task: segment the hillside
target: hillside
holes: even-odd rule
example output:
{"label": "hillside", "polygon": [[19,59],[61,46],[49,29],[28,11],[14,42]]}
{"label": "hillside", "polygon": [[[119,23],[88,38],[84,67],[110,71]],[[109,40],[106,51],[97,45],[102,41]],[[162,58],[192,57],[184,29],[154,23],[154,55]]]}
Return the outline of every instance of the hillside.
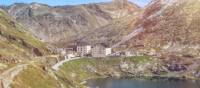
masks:
{"label": "hillside", "polygon": [[81,5],[69,6],[68,5],[64,6],[54,6],[54,7],[42,4],[36,3],[27,4],[19,3],[14,4],[10,6],[4,7],[4,8],[8,13],[10,15],[19,22],[32,32],[34,35],[47,42],[53,43],[58,42],[55,44],[59,46],[59,43],[63,43],[65,44],[86,36],[87,33],[93,31],[97,29],[101,29],[100,27],[107,25],[112,21],[116,19],[119,19],[126,16],[131,15],[135,12],[139,11],[140,9],[138,6],[125,0],[122,1],[114,0],[112,2],[100,3],[85,4]]}
{"label": "hillside", "polygon": [[[1,80],[8,77],[11,81],[9,86],[13,88],[86,88],[84,84],[86,80],[94,78],[115,77],[132,77],[153,79],[157,77],[161,77],[187,79],[200,79],[200,31],[200,0],[153,0],[144,10],[131,3],[126,0],[113,0],[113,2],[87,4],[72,6],[55,6],[55,7],[37,3],[26,4],[18,3],[10,6],[2,7],[5,11],[0,9],[0,63],[0,72],[9,73],[5,75],[0,75],[0,81],[2,86],[9,79]],[[36,57],[43,56],[49,54],[48,46],[43,41],[48,42],[51,44],[61,47],[65,46],[69,43],[76,41],[82,41],[92,43],[103,42],[112,46],[113,50],[123,50],[132,51],[139,55],[130,57],[126,56],[122,57],[117,57],[113,56],[102,58],[83,57],[83,58],[66,62],[58,71],[52,69],[51,64],[55,63],[59,59],[50,56],[48,57],[56,60],[51,62],[51,59],[47,59],[44,64],[41,60],[36,61],[30,60]],[[13,64],[14,69],[9,70],[5,69],[1,70],[5,63],[17,63],[22,61],[26,63]],[[11,73],[16,74],[13,77]]]}
{"label": "hillside", "polygon": [[41,56],[45,55],[49,53],[49,51],[47,48],[46,44],[43,43],[39,40],[33,36],[32,35],[32,34],[26,31],[21,25],[17,23],[8,16],[5,12],[0,9],[0,61],[3,63],[16,63],[21,62],[25,60],[31,59],[33,57],[37,56]]}
{"label": "hillside", "polygon": [[199,18],[200,12],[200,5],[199,7],[200,2],[197,0],[180,0],[182,1],[176,0],[154,0],[147,6],[143,14],[140,19],[136,22],[136,25],[133,31],[134,32],[140,30],[137,35],[133,36],[133,34],[127,35],[129,36],[129,40],[127,41],[121,40],[124,41],[120,44],[126,43],[125,44],[129,45],[129,48],[131,48],[135,50],[139,50],[144,51],[155,53],[155,52],[160,53],[160,52],[167,53],[180,53],[183,55],[188,55],[197,57],[200,56],[200,45],[199,47],[200,41],[200,31],[199,27],[200,23],[199,24],[200,16]]}
{"label": "hillside", "polygon": [[[109,57],[100,59],[94,58],[84,58],[67,62],[62,66],[61,67],[59,71],[53,71],[50,69],[44,69],[43,65],[38,64],[36,65],[30,65],[20,74],[14,79],[14,81],[11,86],[13,88],[28,88],[26,87],[33,88],[87,88],[84,84],[84,82],[88,79],[90,79],[100,77],[121,77],[129,75],[130,76],[141,74],[139,75],[153,75],[152,70],[157,70],[162,68],[156,66],[160,66],[156,64],[155,64],[156,63],[160,62],[155,59],[151,58],[147,56],[139,56],[137,57],[124,58],[122,57],[115,58]],[[123,63],[122,64],[122,60],[126,62],[127,66],[128,67],[121,67]],[[148,68],[148,67],[152,67],[153,68]],[[149,63],[155,63],[151,64]],[[142,74],[141,73],[143,70]],[[34,81],[37,80],[39,81]]]}
{"label": "hillside", "polygon": [[[194,70],[186,70],[181,67],[182,68],[174,66],[168,66],[161,62],[162,60],[148,56],[136,56],[132,57],[116,57],[96,58],[83,58],[66,62],[63,66],[62,65],[58,71],[53,70],[49,68],[44,68],[46,67],[42,64],[34,64],[30,65],[20,74],[16,77],[11,85],[12,88],[28,88],[26,87],[33,88],[87,88],[86,86],[86,82],[88,79],[103,78],[113,78],[130,77],[142,79],[149,79],[153,80],[156,77],[161,77],[187,79],[194,79],[193,81],[199,77],[199,68]],[[37,81],[34,80],[39,80]]]}
{"label": "hillside", "polygon": [[[134,27],[132,32],[122,38],[122,40],[114,45],[113,48],[117,48],[121,49],[122,48],[126,50],[131,50],[137,53],[139,53],[143,55],[150,55],[161,59],[163,64],[168,67],[173,67],[177,66],[184,67],[186,72],[198,73],[200,65],[199,66],[200,60],[200,28],[199,30],[200,21],[199,23],[200,17],[200,5],[199,7],[200,1],[198,0],[154,0],[148,5],[143,13],[143,14],[135,24],[135,27]],[[176,69],[168,69],[171,71],[178,70]],[[122,46],[126,45],[126,47],[125,48]]]}
{"label": "hillside", "polygon": [[128,15],[119,19],[116,19],[112,21],[106,25],[96,29],[93,31],[88,32],[84,37],[82,37],[76,41],[81,41],[90,43],[91,44],[100,43],[104,43],[108,45],[113,45],[121,40],[123,37],[124,36],[128,34],[132,31],[135,26],[135,24],[139,18],[139,16],[140,16],[142,12],[141,11],[137,11],[139,12],[136,12],[130,15]]}

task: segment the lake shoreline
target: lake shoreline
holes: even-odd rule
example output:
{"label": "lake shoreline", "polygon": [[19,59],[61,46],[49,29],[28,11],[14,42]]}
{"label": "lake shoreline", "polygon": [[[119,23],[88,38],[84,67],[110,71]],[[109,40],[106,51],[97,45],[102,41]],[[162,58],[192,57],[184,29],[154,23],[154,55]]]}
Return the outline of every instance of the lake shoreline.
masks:
{"label": "lake shoreline", "polygon": [[82,82],[93,79],[104,79],[108,78],[121,79],[148,79],[152,80],[157,79],[170,79],[174,80],[172,79],[179,80],[191,80],[196,81],[200,80],[200,79],[196,78],[189,77],[191,78],[187,77],[177,77],[173,76],[169,77],[165,76],[127,76],[115,77],[111,77],[107,76],[109,77],[96,77],[87,79]]}
{"label": "lake shoreline", "polygon": [[[189,73],[185,71],[171,71],[167,70],[167,68],[162,65],[158,59],[153,59],[150,57],[141,56],[141,57],[117,58],[108,58],[100,59],[90,58],[86,58],[70,61],[64,64],[58,72],[59,72],[60,77],[67,77],[66,80],[69,80],[69,84],[66,83],[67,87],[68,85],[75,86],[79,86],[84,88],[88,88],[83,84],[86,84],[88,80],[100,78],[100,79],[107,78],[114,78],[118,79],[123,78],[128,78],[147,79],[151,79],[151,80],[164,78],[167,79],[171,79],[190,80],[198,80],[198,78],[191,72]],[[76,71],[73,70],[76,69]]]}
{"label": "lake shoreline", "polygon": [[[86,81],[85,82],[85,88],[115,88],[116,86],[120,86],[116,88],[124,88],[124,83],[126,83],[127,86],[127,80],[128,82],[129,87],[125,87],[126,88],[130,88],[134,87],[138,88],[163,88],[162,85],[167,85],[171,87],[168,88],[183,88],[183,87],[180,87],[182,85],[186,85],[188,86],[184,86],[184,87],[185,88],[199,88],[199,84],[200,80],[196,79],[192,79],[176,77],[162,77],[156,76],[152,77],[119,77],[121,78],[113,77],[100,78],[90,79]],[[192,85],[196,87],[191,87],[189,85]],[[144,85],[145,85],[145,87],[140,87]],[[148,85],[152,86],[150,87],[146,86]],[[165,86],[165,87],[166,88],[168,86]],[[179,87],[177,87],[178,85]],[[139,87],[138,86],[139,84]],[[107,87],[108,86],[110,87]],[[152,87],[153,86],[155,87]],[[160,87],[157,87],[158,86]]]}

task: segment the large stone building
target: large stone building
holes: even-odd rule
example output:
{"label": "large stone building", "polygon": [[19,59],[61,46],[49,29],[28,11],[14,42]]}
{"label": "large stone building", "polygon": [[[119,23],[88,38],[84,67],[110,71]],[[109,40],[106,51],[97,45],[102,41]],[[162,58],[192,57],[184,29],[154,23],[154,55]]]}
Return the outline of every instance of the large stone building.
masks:
{"label": "large stone building", "polygon": [[105,44],[101,43],[97,43],[99,44],[94,45],[92,49],[92,53],[91,53],[93,57],[105,57],[111,54],[112,50],[111,52],[111,48],[110,48]]}
{"label": "large stone building", "polygon": [[87,43],[83,42],[79,43],[77,43],[77,52],[79,56],[84,56],[91,53],[92,46]]}

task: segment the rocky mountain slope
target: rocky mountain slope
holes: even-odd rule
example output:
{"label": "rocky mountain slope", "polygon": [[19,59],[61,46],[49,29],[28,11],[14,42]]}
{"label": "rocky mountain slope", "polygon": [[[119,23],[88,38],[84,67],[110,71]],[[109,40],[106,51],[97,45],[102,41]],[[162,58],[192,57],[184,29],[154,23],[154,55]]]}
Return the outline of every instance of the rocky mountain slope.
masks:
{"label": "rocky mountain slope", "polygon": [[133,31],[138,31],[137,35],[133,36],[133,34],[129,33],[131,34],[125,37],[129,38],[129,40],[127,41],[121,40],[124,41],[120,44],[126,43],[125,44],[129,45],[129,48],[131,48],[135,50],[139,50],[146,51],[153,53],[159,52],[170,53],[181,53],[181,55],[200,56],[200,28],[199,30],[200,21],[199,23],[200,17],[200,5],[199,7],[200,1],[198,0],[154,0],[148,5],[143,14],[141,18],[136,22],[136,26]]}
{"label": "rocky mountain slope", "polygon": [[139,12],[136,12],[130,15],[128,15],[119,19],[116,19],[112,21],[108,24],[99,28],[98,28],[93,31],[88,32],[84,37],[82,37],[76,41],[81,41],[90,43],[91,44],[100,43],[104,43],[108,45],[113,45],[121,40],[123,37],[124,36],[130,33],[131,31],[132,33],[132,28],[136,27],[135,26],[135,24],[139,18],[142,12],[141,11],[137,11]]}
{"label": "rocky mountain slope", "polygon": [[[44,64],[36,64],[36,62],[32,63],[14,79],[11,85],[12,88],[58,88],[64,87],[69,88],[77,87],[82,88],[84,83],[83,81],[90,78],[105,77],[136,76],[153,76],[187,78],[200,78],[200,32],[199,26],[200,14],[200,0],[153,0],[145,9],[145,11],[138,11],[138,13],[133,13],[137,10],[132,10],[130,6],[120,0],[115,0],[115,3],[107,3],[72,6],[68,6],[52,7],[36,3],[28,4],[16,4],[12,6],[4,8],[13,17],[27,27],[30,28],[35,35],[46,41],[62,41],[64,42],[74,40],[78,40],[90,42],[104,42],[112,44],[121,40],[117,45],[126,45],[127,50],[132,50],[141,52],[148,55],[129,57],[110,57],[102,59],[92,58],[87,58],[71,61],[64,64],[59,71],[56,72]],[[0,11],[0,59],[4,61],[11,61],[14,59],[29,59],[33,56],[41,56],[49,52],[48,51],[43,43],[28,32],[19,24],[18,24],[2,11]],[[73,20],[74,13],[81,15],[76,17]],[[55,11],[59,11],[56,13],[50,13]],[[86,9],[88,10],[86,12],[82,11]],[[40,8],[41,5],[43,9],[36,9]],[[83,20],[87,18],[87,22]],[[58,12],[64,12],[62,13],[58,14]],[[59,18],[62,14],[63,17]],[[72,32],[68,31],[69,28]],[[94,21],[95,18],[98,21]],[[72,27],[68,26],[72,24]],[[122,38],[125,34],[126,36]]]}
{"label": "rocky mountain slope", "polygon": [[31,59],[31,57],[40,56],[42,56],[49,53],[49,51],[47,48],[46,44],[43,43],[38,39],[33,36],[32,35],[32,34],[26,31],[21,25],[17,23],[8,16],[4,11],[0,9],[0,62],[5,63],[16,63],[20,61],[25,60]]}
{"label": "rocky mountain slope", "polygon": [[152,55],[161,59],[164,66],[168,67],[170,72],[171,71],[184,71],[189,73],[187,74],[194,73],[199,77],[200,57],[200,27],[199,29],[200,21],[200,5],[200,1],[198,0],[153,0],[146,8],[142,16],[136,23],[136,25],[134,29],[130,34],[126,36],[118,43],[113,47],[117,48],[115,47],[120,47],[120,45],[126,45],[125,49],[130,50],[144,54]]}
{"label": "rocky mountain slope", "polygon": [[133,14],[133,12],[139,11],[139,7],[138,7],[132,3],[131,3],[126,0],[113,0],[112,2],[102,3],[86,4],[74,6],[56,6],[54,7],[42,4],[36,3],[26,4],[20,3],[14,4],[10,6],[4,8],[11,16],[19,22],[21,23],[27,28],[35,35],[43,40],[47,42],[55,42],[66,43],[71,42],[77,39],[81,38],[87,34],[88,32],[96,30],[97,28],[101,29],[100,27],[108,25],[109,23],[115,19],[118,19]]}

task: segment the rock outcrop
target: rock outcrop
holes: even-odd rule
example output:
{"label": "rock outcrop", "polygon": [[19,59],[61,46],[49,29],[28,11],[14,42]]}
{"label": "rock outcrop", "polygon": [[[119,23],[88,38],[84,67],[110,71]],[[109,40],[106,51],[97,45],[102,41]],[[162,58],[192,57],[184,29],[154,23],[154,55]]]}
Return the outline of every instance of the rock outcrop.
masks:
{"label": "rock outcrop", "polygon": [[134,29],[133,27],[133,31],[136,31],[142,29],[138,34],[133,37],[132,35],[126,36],[131,38],[129,38],[129,40],[123,42],[123,44],[127,44],[129,47],[127,48],[131,48],[135,50],[141,50],[141,52],[145,51],[150,52],[155,51],[153,52],[162,53],[160,52],[169,53],[174,53],[182,55],[189,55],[197,57],[200,56],[200,45],[199,47],[200,41],[200,30],[198,25],[200,25],[200,21],[199,23],[200,17],[200,6],[199,8],[200,1],[198,0],[154,0],[147,6],[143,14],[140,19],[136,22],[136,25]]}
{"label": "rock outcrop", "polygon": [[121,45],[121,46],[126,45],[125,49],[134,50],[140,52],[144,54],[155,56],[160,58],[165,63],[168,70],[175,71],[182,71],[186,70],[189,71],[197,69],[199,66],[198,64],[200,61],[198,60],[200,56],[200,27],[199,29],[200,21],[200,5],[199,7],[200,1],[198,0],[153,0],[145,9],[138,21],[136,22],[134,27],[133,28],[133,32],[123,38],[122,39],[115,47]]}
{"label": "rock outcrop", "polygon": [[8,13],[10,15],[19,22],[23,25],[36,36],[41,39],[47,42],[49,42],[59,46],[60,44],[66,45],[66,43],[73,42],[74,40],[82,38],[82,37],[89,32],[96,30],[96,29],[101,30],[101,28],[100,27],[108,25],[113,20],[122,18],[126,16],[131,15],[135,12],[139,11],[140,9],[139,7],[131,3],[126,0],[120,1],[122,0],[114,0],[113,2],[101,3],[87,4],[72,6],[56,6],[54,7],[42,4],[36,3],[27,4],[19,3],[14,4],[10,6],[4,8]]}
{"label": "rock outcrop", "polygon": [[46,44],[45,44],[41,41],[35,37],[30,33],[27,31],[19,24],[14,20],[11,19],[5,12],[0,9],[0,62],[5,63],[17,63],[22,61],[23,60],[27,60],[32,58],[30,57],[41,56],[42,56],[50,53],[48,48],[47,48]]}

